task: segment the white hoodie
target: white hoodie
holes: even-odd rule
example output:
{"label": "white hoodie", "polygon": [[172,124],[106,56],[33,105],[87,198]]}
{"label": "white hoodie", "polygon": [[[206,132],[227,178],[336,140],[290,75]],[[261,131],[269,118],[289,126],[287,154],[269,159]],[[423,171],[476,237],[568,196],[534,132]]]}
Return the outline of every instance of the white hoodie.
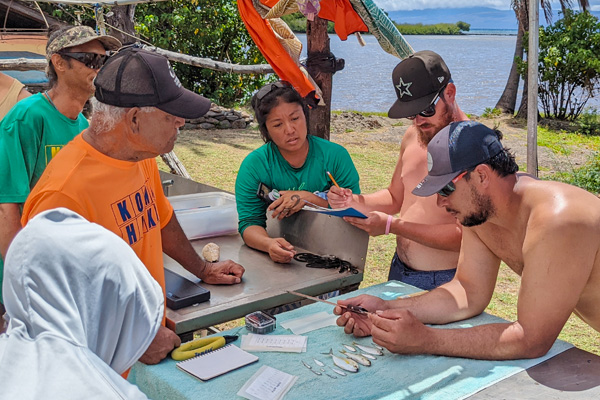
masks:
{"label": "white hoodie", "polygon": [[120,238],[97,224],[90,223],[70,210],[60,208],[42,213],[31,220],[12,242],[6,258],[3,289],[5,306],[10,319],[7,332],[0,336],[0,399],[146,399],[145,395],[119,375],[132,366],[145,351],[155,337],[161,323],[164,310],[162,290],[129,246]]}

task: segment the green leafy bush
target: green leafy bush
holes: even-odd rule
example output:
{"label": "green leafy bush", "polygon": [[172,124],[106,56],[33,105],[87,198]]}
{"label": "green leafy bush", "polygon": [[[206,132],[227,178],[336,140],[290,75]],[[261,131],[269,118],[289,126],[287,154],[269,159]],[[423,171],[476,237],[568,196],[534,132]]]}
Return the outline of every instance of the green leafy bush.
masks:
{"label": "green leafy bush", "polygon": [[[235,0],[172,0],[167,2],[162,2],[139,4],[136,8],[136,30],[156,46],[169,50],[225,62],[243,64],[258,64],[266,62],[249,35],[239,15]],[[266,82],[267,77],[263,75],[225,73],[175,62],[174,67],[180,79],[185,86],[202,94],[220,105],[228,106],[247,101],[253,92]]]}
{"label": "green leafy bush", "polygon": [[596,154],[591,161],[583,167],[575,169],[569,173],[556,173],[551,179],[571,184],[582,188],[592,193],[596,194],[600,193],[600,154]]}
{"label": "green leafy bush", "polygon": [[600,116],[595,108],[591,110],[585,111],[579,116],[577,120],[577,124],[579,128],[579,132],[586,135],[600,135]]}
{"label": "green leafy bush", "polygon": [[[599,90],[600,78],[600,24],[599,19],[588,12],[577,13],[566,8],[563,18],[552,25],[540,28],[539,39],[539,99],[544,115],[558,119],[574,121],[581,113],[590,97]],[[520,73],[525,74],[527,70],[527,64],[520,61]],[[527,37],[524,37],[524,44],[527,49]]]}
{"label": "green leafy bush", "polygon": [[486,107],[484,110],[484,111],[481,116],[481,117],[486,118],[493,118],[498,117],[502,115],[502,111],[501,110],[496,108]]}
{"label": "green leafy bush", "polygon": [[[224,62],[248,65],[267,63],[250,37],[240,17],[235,0],[169,0],[171,1],[137,4],[135,12],[135,29],[144,40],[158,47],[188,55],[207,58]],[[172,62],[173,67],[184,86],[201,94],[218,104],[226,106],[247,102],[253,92],[266,83],[272,77],[263,75],[226,73],[179,63]],[[51,4],[41,4],[43,9],[69,24],[74,24],[76,11],[81,11],[83,7]],[[95,27],[93,8],[87,7],[80,21],[89,26]]]}

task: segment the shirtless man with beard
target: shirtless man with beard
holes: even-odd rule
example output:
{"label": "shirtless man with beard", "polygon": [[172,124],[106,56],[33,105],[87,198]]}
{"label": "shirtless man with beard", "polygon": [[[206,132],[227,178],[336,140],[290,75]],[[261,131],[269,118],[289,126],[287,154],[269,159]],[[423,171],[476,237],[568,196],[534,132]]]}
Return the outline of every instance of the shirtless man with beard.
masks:
{"label": "shirtless man with beard", "polygon": [[[414,196],[424,196],[435,200],[441,209],[457,218],[463,226],[463,238],[456,275],[452,281],[422,296],[387,301],[373,296],[363,295],[347,300],[340,300],[337,304],[360,306],[372,311],[366,316],[350,313],[337,306],[334,311],[339,316],[337,324],[357,336],[372,335],[373,341],[394,353],[407,354],[429,354],[480,359],[515,359],[540,357],[549,351],[572,312],[600,333],[600,201],[595,195],[577,187],[558,182],[539,180],[528,174],[519,173],[513,154],[502,146],[497,132],[475,121],[454,122],[439,132],[428,146],[429,172],[413,191]],[[424,325],[438,325],[470,318],[483,312],[492,298],[501,260],[520,277],[516,320],[455,329]]]}
{"label": "shirtless man with beard", "polygon": [[397,243],[396,253],[392,261],[388,279],[398,280],[426,290],[432,289],[451,280],[455,274],[462,234],[460,226],[452,215],[437,206],[434,197],[417,197],[410,192],[427,173],[427,144],[440,130],[451,122],[467,120],[467,116],[458,106],[455,99],[456,89],[446,64],[439,55],[431,51],[419,51],[396,65],[392,75],[394,87],[398,98],[388,112],[389,118],[407,118],[413,121],[402,140],[399,158],[389,187],[368,195],[357,195],[347,188],[331,187],[328,198],[331,208],[354,207],[368,215],[367,219],[345,217],[345,220],[374,236],[391,233],[396,235]]}

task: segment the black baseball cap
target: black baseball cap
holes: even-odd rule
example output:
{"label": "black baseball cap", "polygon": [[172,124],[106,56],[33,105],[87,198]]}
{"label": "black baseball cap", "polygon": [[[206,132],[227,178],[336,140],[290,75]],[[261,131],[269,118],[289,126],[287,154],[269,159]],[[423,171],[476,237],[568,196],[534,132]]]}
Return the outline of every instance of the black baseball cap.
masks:
{"label": "black baseball cap", "polygon": [[392,75],[392,79],[395,91],[398,98],[389,110],[387,115],[391,118],[403,118],[417,115],[429,106],[435,98],[448,83],[451,79],[450,71],[441,57],[433,51],[426,50],[414,53],[399,63],[394,69]]}
{"label": "black baseball cap", "polygon": [[111,57],[99,71],[94,82],[96,89],[95,96],[98,101],[107,104],[120,107],[143,107],[152,106],[175,116],[187,119],[192,119],[201,117],[210,109],[211,101],[183,87],[169,63],[167,58],[159,54],[136,47],[126,47]]}
{"label": "black baseball cap", "polygon": [[420,182],[412,192],[415,196],[426,197],[435,194],[456,177],[464,171],[471,169],[499,154],[504,149],[495,131],[478,122],[472,121],[462,121],[452,123],[438,132],[427,146],[428,175]]}

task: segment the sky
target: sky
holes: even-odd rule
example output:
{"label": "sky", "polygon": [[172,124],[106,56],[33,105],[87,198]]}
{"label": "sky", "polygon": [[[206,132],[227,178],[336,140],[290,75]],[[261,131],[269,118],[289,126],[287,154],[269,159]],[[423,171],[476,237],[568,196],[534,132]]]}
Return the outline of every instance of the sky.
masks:
{"label": "sky", "polygon": [[[405,0],[401,1],[395,0],[373,0],[379,7],[387,11],[404,10],[413,10],[437,8],[458,8],[481,7],[487,7],[504,10],[510,9],[511,0]],[[600,11],[600,0],[589,0],[592,11]],[[552,9],[560,9],[558,1],[552,0]],[[577,0],[572,0],[573,4],[577,4]],[[573,8],[577,9],[577,5]]]}

